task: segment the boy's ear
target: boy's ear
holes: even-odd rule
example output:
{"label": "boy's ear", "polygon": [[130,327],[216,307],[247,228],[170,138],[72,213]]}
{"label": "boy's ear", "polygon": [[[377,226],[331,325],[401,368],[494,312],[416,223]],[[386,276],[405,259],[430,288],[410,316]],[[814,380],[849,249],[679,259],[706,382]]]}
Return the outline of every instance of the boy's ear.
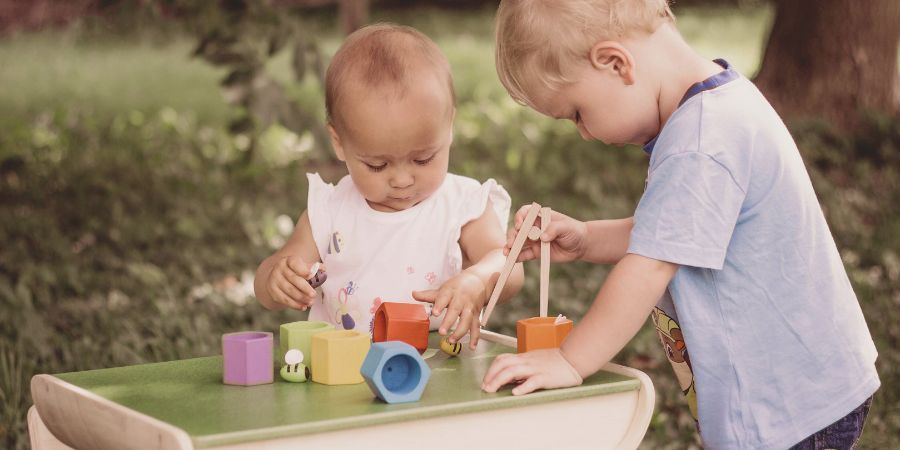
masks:
{"label": "boy's ear", "polygon": [[339,136],[331,123],[330,122],[327,126],[331,143],[337,157],[341,162],[346,162],[344,151],[341,140]]}
{"label": "boy's ear", "polygon": [[592,67],[598,70],[605,71],[609,71],[613,74],[621,78],[626,85],[634,84],[634,66],[635,62],[633,57],[629,51],[619,43],[615,41],[602,41],[597,43],[590,49],[589,58]]}

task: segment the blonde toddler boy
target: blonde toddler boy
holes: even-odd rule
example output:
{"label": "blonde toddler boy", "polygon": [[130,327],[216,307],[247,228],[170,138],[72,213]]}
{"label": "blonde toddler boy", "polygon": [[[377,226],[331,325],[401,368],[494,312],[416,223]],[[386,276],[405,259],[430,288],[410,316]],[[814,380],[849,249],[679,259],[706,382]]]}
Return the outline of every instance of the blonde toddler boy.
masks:
{"label": "blonde toddler boy", "polygon": [[[511,97],[548,116],[573,122],[584,139],[643,146],[650,157],[646,187],[632,219],[580,222],[557,212],[540,240],[552,242],[552,258],[557,261],[581,260],[616,264],[590,308],[559,349],[497,357],[484,378],[483,389],[492,393],[509,382],[520,381],[513,393],[576,385],[602,367],[631,339],[651,314],[707,447],[719,449],[852,448],[858,439],[873,395],[881,383],[874,367],[876,350],[799,153],[784,124],[755,86],[724,61],[707,61],[691,49],[679,35],[666,0],[502,0],[497,17],[497,71]],[[536,257],[536,242],[522,252],[521,261]]]}

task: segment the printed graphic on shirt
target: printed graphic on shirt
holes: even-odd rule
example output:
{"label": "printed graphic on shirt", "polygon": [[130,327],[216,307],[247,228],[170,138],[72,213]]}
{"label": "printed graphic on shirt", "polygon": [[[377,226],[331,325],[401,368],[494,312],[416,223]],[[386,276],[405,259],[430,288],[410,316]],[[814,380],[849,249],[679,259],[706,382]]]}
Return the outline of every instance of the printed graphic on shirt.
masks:
{"label": "printed graphic on shirt", "polygon": [[434,284],[437,278],[437,275],[433,272],[429,272],[425,275],[425,279],[428,283],[430,285]]}
{"label": "printed graphic on shirt", "polygon": [[339,254],[344,247],[344,243],[343,238],[339,232],[335,231],[330,237],[328,246],[327,250],[327,254]]}
{"label": "printed graphic on shirt", "polygon": [[369,325],[369,334],[374,336],[374,326],[375,314],[382,302],[381,297],[377,297],[372,301],[372,305],[369,311],[371,317]]}
{"label": "printed graphic on shirt", "polygon": [[691,414],[696,422],[698,418],[697,409],[697,401],[691,364],[685,342],[679,324],[661,309],[657,307],[651,312],[651,317],[658,332],[660,339],[683,393],[686,397]]}
{"label": "printed graphic on shirt", "polygon": [[356,284],[351,280],[348,285],[338,290],[337,298],[329,301],[329,310],[334,312],[331,316],[335,324],[340,325],[346,330],[353,330],[356,325],[356,321],[362,316],[362,312],[355,307],[352,297],[356,290]]}

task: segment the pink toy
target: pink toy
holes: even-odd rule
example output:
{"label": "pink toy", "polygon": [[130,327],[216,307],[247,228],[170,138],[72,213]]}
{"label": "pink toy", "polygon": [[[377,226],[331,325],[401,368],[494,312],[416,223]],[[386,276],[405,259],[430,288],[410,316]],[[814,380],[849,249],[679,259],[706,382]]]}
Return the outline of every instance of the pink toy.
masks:
{"label": "pink toy", "polygon": [[223,380],[225,384],[247,386],[272,383],[274,378],[273,359],[273,334],[269,332],[250,331],[246,332],[229,333],[222,335],[222,342],[224,361],[224,373]]}

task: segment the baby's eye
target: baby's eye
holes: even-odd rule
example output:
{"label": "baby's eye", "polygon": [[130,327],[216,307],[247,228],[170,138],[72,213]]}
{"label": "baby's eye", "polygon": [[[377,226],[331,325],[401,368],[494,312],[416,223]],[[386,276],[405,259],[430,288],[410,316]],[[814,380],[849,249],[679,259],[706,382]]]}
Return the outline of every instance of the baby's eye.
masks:
{"label": "baby's eye", "polygon": [[386,168],[387,164],[388,163],[383,163],[379,165],[375,165],[367,163],[363,162],[368,168],[370,170],[374,172],[379,172]]}
{"label": "baby's eye", "polygon": [[414,160],[415,163],[419,165],[426,165],[432,161],[435,158],[436,154],[433,155],[425,159],[420,159]]}

